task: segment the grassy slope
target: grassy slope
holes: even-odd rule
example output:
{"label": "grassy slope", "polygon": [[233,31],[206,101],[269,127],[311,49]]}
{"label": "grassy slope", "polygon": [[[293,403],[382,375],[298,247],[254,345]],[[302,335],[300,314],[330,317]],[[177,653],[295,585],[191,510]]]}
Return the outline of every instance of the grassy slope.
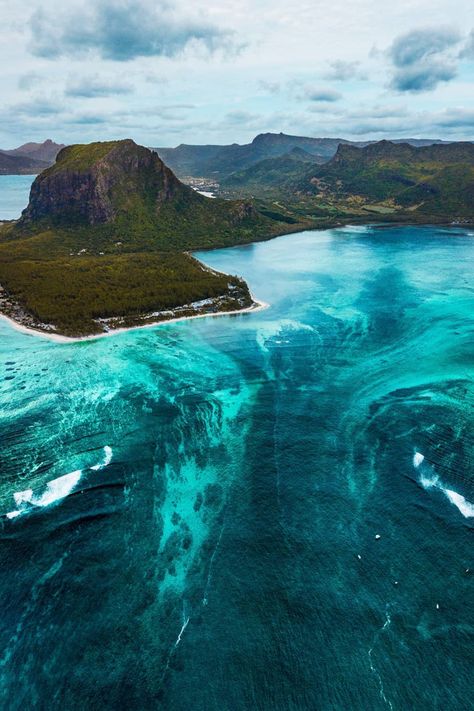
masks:
{"label": "grassy slope", "polygon": [[112,141],[106,141],[89,144],[78,144],[69,146],[61,150],[57,162],[45,170],[43,174],[45,176],[68,170],[80,172],[89,169],[93,164],[107,156],[116,146],[118,142]]}
{"label": "grassy slope", "polygon": [[235,195],[247,196],[253,194],[260,196],[267,196],[285,190],[286,186],[298,180],[301,175],[307,174],[310,169],[308,163],[314,167],[316,163],[315,158],[309,154],[304,155],[295,152],[275,158],[269,158],[261,161],[250,168],[233,173],[221,182],[221,188],[231,191]]}
{"label": "grassy slope", "polygon": [[418,148],[402,144],[395,146],[387,142],[382,142],[364,149],[343,148],[335,159],[302,178],[298,184],[300,190],[311,190],[321,198],[347,205],[348,197],[358,198],[360,203],[374,203],[385,202],[398,211],[410,211],[412,215],[443,217],[447,219],[474,218],[474,145],[464,143]]}

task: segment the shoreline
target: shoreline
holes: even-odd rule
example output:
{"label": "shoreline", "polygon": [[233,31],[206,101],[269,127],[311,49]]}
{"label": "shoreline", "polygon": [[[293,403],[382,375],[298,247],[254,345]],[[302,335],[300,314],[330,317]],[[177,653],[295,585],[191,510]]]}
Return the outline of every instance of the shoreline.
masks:
{"label": "shoreline", "polygon": [[[94,340],[133,330],[149,328],[166,324],[200,318],[242,314],[264,310],[270,307],[270,304],[257,299],[250,293],[253,302],[251,306],[230,311],[220,311],[203,313],[158,320],[146,323],[112,329],[101,333],[75,337],[71,337],[27,326],[0,311],[0,318],[8,322],[12,328],[27,335],[42,337],[50,341],[64,344]],[[215,251],[219,249],[234,249],[253,245],[290,235],[310,231],[323,231],[331,229],[343,229],[350,226],[381,227],[396,227],[403,226],[420,227],[424,226],[439,227],[449,227],[465,229],[471,229],[474,223],[462,223],[441,221],[421,223],[408,221],[393,221],[389,220],[371,221],[348,220],[342,223],[336,221],[331,225],[301,226],[293,230],[289,229],[283,233],[271,235],[266,238],[225,247],[196,248],[194,252],[184,252],[199,263],[204,270],[220,274],[226,274],[207,265],[195,256],[195,252]]]}
{"label": "shoreline", "polygon": [[25,326],[20,322],[0,312],[0,318],[8,322],[11,327],[20,332],[26,335],[42,337],[52,342],[66,344],[95,340],[116,335],[122,333],[135,330],[149,328],[200,318],[224,316],[258,312],[269,308],[270,304],[255,298],[251,293],[252,305],[241,309],[226,311],[211,312],[158,320],[153,322],[118,328],[109,330],[102,333],[76,337],[71,337]]}

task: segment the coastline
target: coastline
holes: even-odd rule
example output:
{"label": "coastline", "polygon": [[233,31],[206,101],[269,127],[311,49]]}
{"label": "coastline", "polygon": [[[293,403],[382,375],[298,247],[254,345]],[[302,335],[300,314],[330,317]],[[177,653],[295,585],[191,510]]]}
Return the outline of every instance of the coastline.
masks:
{"label": "coastline", "polygon": [[[166,324],[200,318],[242,314],[260,311],[269,308],[270,304],[255,298],[251,292],[252,305],[244,308],[227,311],[206,312],[185,316],[179,316],[167,319],[161,319],[140,324],[115,328],[100,333],[83,336],[71,337],[24,325],[20,322],[0,311],[0,318],[8,322],[12,328],[27,335],[41,337],[53,342],[64,344],[94,340],[133,330],[149,328]],[[323,231],[329,229],[339,229],[353,225],[380,228],[388,227],[407,226],[417,227],[426,226],[440,227],[441,226],[466,229],[470,229],[473,223],[461,223],[443,220],[420,223],[413,221],[399,221],[391,220],[369,221],[352,219],[344,222],[335,221],[330,225],[306,226],[299,225],[296,229],[290,229],[280,234],[275,234],[249,242],[223,247],[221,249],[235,249],[272,240],[276,238],[309,231]],[[196,257],[194,252],[184,252],[199,263],[203,270],[225,275],[225,273],[208,266]],[[195,249],[200,252],[215,251],[218,247]]]}
{"label": "coastline", "polygon": [[80,337],[70,337],[56,333],[52,333],[38,329],[25,326],[20,322],[0,312],[0,318],[6,321],[16,330],[30,336],[41,337],[56,343],[68,344],[79,342],[95,340],[116,335],[120,333],[159,326],[189,320],[201,318],[235,315],[261,311],[269,308],[270,304],[257,299],[251,293],[252,305],[244,308],[230,311],[226,311],[210,312],[159,320],[147,323],[126,327],[111,329],[102,333],[89,335]]}

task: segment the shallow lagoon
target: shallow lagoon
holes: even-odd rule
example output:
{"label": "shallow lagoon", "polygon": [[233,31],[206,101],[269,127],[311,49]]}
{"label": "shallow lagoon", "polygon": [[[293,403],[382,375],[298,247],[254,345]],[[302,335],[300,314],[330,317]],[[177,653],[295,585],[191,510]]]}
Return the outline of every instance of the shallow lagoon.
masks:
{"label": "shallow lagoon", "polygon": [[0,501],[3,517],[1,549],[0,696],[4,708],[273,709],[464,709],[469,702],[474,651],[473,469],[474,235],[463,229],[351,227],[286,236],[269,242],[197,255],[213,267],[245,276],[256,296],[272,305],[260,313],[176,323],[76,344],[54,344],[0,324],[1,401]]}

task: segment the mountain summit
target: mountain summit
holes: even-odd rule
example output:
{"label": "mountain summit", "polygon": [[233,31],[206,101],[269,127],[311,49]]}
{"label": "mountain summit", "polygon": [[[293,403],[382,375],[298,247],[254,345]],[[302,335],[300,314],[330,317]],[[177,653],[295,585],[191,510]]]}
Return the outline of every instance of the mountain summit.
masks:
{"label": "mountain summit", "polygon": [[157,217],[160,206],[178,197],[190,203],[200,204],[202,200],[198,194],[180,182],[155,153],[128,140],[69,146],[61,150],[54,165],[40,174],[32,185],[29,204],[22,216],[22,222],[47,219],[57,224],[72,225],[79,224],[94,225],[114,222],[120,214],[131,210],[135,212],[139,208],[150,217]]}
{"label": "mountain summit", "polygon": [[209,199],[180,182],[154,151],[127,140],[68,146],[59,152],[55,164],[41,173],[32,184],[29,204],[15,228],[17,232],[43,231],[52,228],[68,231],[68,245],[86,247],[85,241],[98,252],[113,249],[119,240],[122,250],[128,251],[138,249],[189,249],[239,243],[251,241],[263,233],[267,236],[282,228],[275,220],[261,213],[248,201],[229,201]]}

